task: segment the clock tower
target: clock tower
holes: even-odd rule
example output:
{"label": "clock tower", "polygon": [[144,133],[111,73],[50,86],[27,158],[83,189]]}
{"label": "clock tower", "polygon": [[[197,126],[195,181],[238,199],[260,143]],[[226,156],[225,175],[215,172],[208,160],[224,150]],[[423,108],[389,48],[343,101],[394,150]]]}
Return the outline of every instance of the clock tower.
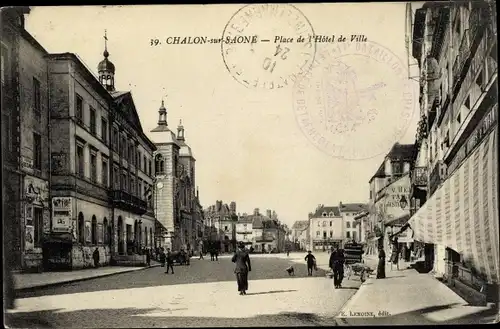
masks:
{"label": "clock tower", "polygon": [[167,121],[167,112],[163,99],[159,111],[159,117],[158,126],[152,130],[152,138],[157,148],[153,155],[154,160],[155,186],[154,192],[156,215],[157,220],[162,226],[159,239],[159,245],[172,250],[177,250],[181,247],[180,234],[179,219],[177,215],[178,211],[176,208],[176,197],[178,186],[178,176],[179,152],[180,147],[177,141],[175,134],[169,129]]}

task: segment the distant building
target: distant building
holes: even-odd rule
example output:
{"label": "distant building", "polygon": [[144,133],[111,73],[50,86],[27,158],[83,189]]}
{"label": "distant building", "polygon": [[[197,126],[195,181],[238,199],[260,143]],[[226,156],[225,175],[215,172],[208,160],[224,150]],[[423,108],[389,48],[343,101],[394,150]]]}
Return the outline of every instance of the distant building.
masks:
{"label": "distant building", "polygon": [[310,233],[309,228],[309,221],[305,220],[303,221],[297,221],[292,225],[291,232],[291,237],[290,237],[292,244],[294,250],[305,250],[309,248]]}
{"label": "distant building", "polygon": [[245,215],[243,216],[239,216],[238,222],[236,224],[236,237],[237,243],[238,243],[242,242],[250,248],[253,244],[254,240],[253,229],[253,219],[249,216]]}
{"label": "distant building", "polygon": [[[205,211],[208,221],[217,231],[223,233],[217,237],[217,242],[222,253],[223,252],[233,252],[236,248],[236,224],[238,221],[238,216],[236,212],[236,204],[233,200],[230,205],[224,204],[222,200],[217,200],[215,205],[208,207]],[[213,239],[212,235],[211,239]]]}
{"label": "distant building", "polygon": [[310,244],[309,248],[314,251],[325,250],[334,246],[342,246],[346,239],[346,235],[342,216],[338,207],[334,206],[329,206],[319,205],[316,209],[314,213],[310,215],[309,222],[310,238]]}
{"label": "distant building", "polygon": [[360,213],[368,210],[367,204],[359,203],[350,203],[344,204],[340,202],[338,207],[340,211],[344,224],[344,228],[345,236],[346,240],[350,240],[355,241],[359,243],[364,241],[366,237],[366,233],[362,228],[362,223],[354,218]]}

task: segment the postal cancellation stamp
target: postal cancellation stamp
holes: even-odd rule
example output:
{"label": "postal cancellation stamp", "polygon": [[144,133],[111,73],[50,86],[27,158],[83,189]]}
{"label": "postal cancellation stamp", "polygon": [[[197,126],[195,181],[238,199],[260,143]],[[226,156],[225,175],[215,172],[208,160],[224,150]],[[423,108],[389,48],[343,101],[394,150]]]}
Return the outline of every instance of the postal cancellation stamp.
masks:
{"label": "postal cancellation stamp", "polygon": [[350,160],[368,159],[387,151],[406,131],[410,123],[415,107],[413,87],[407,77],[406,65],[391,51],[378,43],[364,40],[364,42],[322,43],[317,45],[317,54],[309,71],[304,73],[295,83],[293,89],[294,111],[298,124],[306,137],[319,149],[334,157]]}
{"label": "postal cancellation stamp", "polygon": [[222,56],[226,67],[234,79],[248,88],[265,89],[271,90],[284,88],[293,86],[295,76],[301,72],[308,70],[315,57],[316,44],[313,40],[314,34],[313,28],[309,21],[299,9],[289,4],[251,4],[243,7],[234,14],[224,28],[221,45]]}

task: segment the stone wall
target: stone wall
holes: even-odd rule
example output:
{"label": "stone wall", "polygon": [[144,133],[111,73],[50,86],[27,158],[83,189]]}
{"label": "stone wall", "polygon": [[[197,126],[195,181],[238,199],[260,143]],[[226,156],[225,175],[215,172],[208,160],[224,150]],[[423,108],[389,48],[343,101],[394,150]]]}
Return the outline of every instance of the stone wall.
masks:
{"label": "stone wall", "polygon": [[[92,255],[96,247],[94,246],[88,246],[74,245],[72,249],[72,269],[89,268],[94,267],[94,263]],[[111,254],[109,246],[98,246],[100,258],[99,256],[99,266],[106,266],[110,264],[111,258]]]}

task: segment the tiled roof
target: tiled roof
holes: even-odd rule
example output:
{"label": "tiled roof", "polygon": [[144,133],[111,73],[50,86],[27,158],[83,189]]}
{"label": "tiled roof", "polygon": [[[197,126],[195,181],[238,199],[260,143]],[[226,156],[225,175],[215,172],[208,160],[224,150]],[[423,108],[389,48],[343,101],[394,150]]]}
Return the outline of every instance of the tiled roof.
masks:
{"label": "tiled roof", "polygon": [[388,157],[390,160],[411,161],[413,157],[415,145],[413,144],[403,144],[395,143],[384,159],[384,160],[379,167],[375,174],[371,177],[370,182],[377,177],[385,177],[385,162]]}
{"label": "tiled roof", "polygon": [[368,205],[361,203],[352,203],[344,204],[342,203],[339,207],[341,212],[358,212],[365,211],[368,209]]}
{"label": "tiled roof", "polygon": [[253,219],[252,220],[251,216],[240,216],[239,220],[238,218],[238,223],[252,223]]}
{"label": "tiled roof", "polygon": [[323,206],[319,208],[318,208],[314,214],[313,213],[313,217],[322,217],[322,215],[325,211],[326,212],[328,216],[332,211],[334,216],[341,216],[340,212],[338,207],[334,206]]}

